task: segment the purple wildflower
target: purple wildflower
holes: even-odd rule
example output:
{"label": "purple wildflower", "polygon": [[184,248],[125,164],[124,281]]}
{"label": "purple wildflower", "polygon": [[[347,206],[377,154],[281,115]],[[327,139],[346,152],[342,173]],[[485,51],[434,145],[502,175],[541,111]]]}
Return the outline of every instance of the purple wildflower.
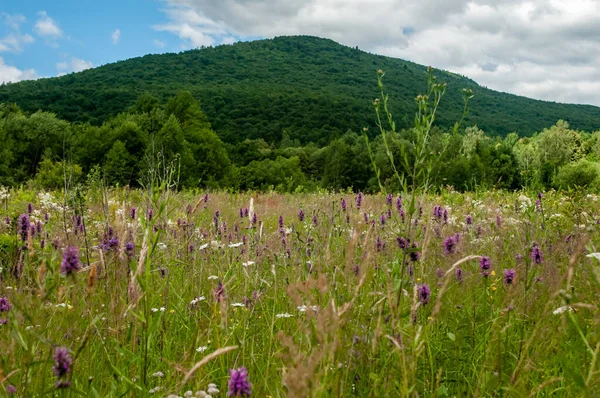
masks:
{"label": "purple wildflower", "polygon": [[362,203],[363,199],[363,195],[362,192],[359,192],[356,198],[356,208],[359,209],[361,208]]}
{"label": "purple wildflower", "polygon": [[389,193],[386,198],[386,202],[388,206],[392,206],[393,202],[393,195],[390,193]]}
{"label": "purple wildflower", "polygon": [[150,221],[152,220],[153,216],[153,212],[152,208],[149,208],[147,211],[147,220]]}
{"label": "purple wildflower", "polygon": [[386,221],[386,216],[385,214],[381,214],[379,221],[380,221],[380,225],[385,225]]}
{"label": "purple wildflower", "polygon": [[503,222],[503,220],[501,216],[502,215],[497,215],[496,218],[496,225],[499,227],[501,227]]}
{"label": "purple wildflower", "polygon": [[438,278],[442,278],[444,276],[444,272],[441,268],[437,268],[435,272],[436,277]]}
{"label": "purple wildflower", "polygon": [[9,312],[12,307],[7,297],[0,297],[0,312]]}
{"label": "purple wildflower", "polygon": [[27,212],[30,216],[32,214],[33,210],[33,205],[30,203],[28,203],[27,208]]}
{"label": "purple wildflower", "polygon": [[305,217],[305,214],[303,210],[301,208],[298,213],[298,218],[300,222],[303,222]]}
{"label": "purple wildflower", "polygon": [[282,215],[280,215],[278,221],[278,225],[281,230],[284,226],[284,220]]}
{"label": "purple wildflower", "polygon": [[414,250],[409,253],[410,260],[413,262],[417,262],[420,258],[421,252],[416,249],[418,249],[418,245],[417,243],[413,243],[411,247]]}
{"label": "purple wildflower", "polygon": [[72,359],[70,356],[66,347],[57,347],[54,354],[53,358],[55,362],[53,369],[55,376],[60,379],[64,378],[71,370],[72,363]]}
{"label": "purple wildflower", "polygon": [[257,221],[257,217],[256,213],[253,213],[252,216],[251,221],[251,225],[254,226],[256,225]]}
{"label": "purple wildflower", "polygon": [[209,195],[210,194],[206,193],[203,199],[204,202],[207,203],[209,199]]}
{"label": "purple wildflower", "polygon": [[6,393],[10,395],[13,395],[17,393],[17,389],[14,385],[10,384],[8,384],[5,389]]}
{"label": "purple wildflower", "polygon": [[466,224],[468,225],[472,225],[473,223],[473,219],[472,215],[467,215],[466,218]]}
{"label": "purple wildflower", "polygon": [[31,226],[29,216],[26,214],[21,214],[18,219],[18,230],[22,241],[26,241],[28,236],[29,231]]}
{"label": "purple wildflower", "polygon": [[410,243],[403,237],[397,237],[397,243],[399,248],[404,249],[408,247],[408,243]]}
{"label": "purple wildflower", "polygon": [[504,272],[504,282],[506,285],[510,285],[513,283],[515,276],[516,273],[515,269],[505,269]]}
{"label": "purple wildflower", "polygon": [[448,221],[448,213],[447,209],[444,209],[443,213],[443,217],[444,223],[447,223]]}
{"label": "purple wildflower", "polygon": [[221,280],[219,280],[217,286],[213,291],[213,294],[217,302],[221,302],[225,297],[225,288]]}
{"label": "purple wildflower", "polygon": [[347,204],[345,198],[342,198],[341,201],[341,206],[343,212],[344,210],[344,213],[347,209]]}
{"label": "purple wildflower", "polygon": [[128,258],[130,259],[133,257],[134,253],[134,243],[132,242],[126,242],[125,247],[125,252]]}
{"label": "purple wildflower", "polygon": [[11,218],[7,215],[5,218],[5,222],[7,226],[10,226],[11,222]]}
{"label": "purple wildflower", "polygon": [[462,282],[463,278],[463,270],[461,268],[457,267],[455,271],[455,275],[456,279],[458,282]]}
{"label": "purple wildflower", "polygon": [[536,264],[541,264],[543,261],[543,256],[541,251],[538,245],[536,244],[535,244],[532,249],[531,252],[531,257],[535,265]]}
{"label": "purple wildflower", "polygon": [[448,237],[444,240],[444,252],[447,256],[448,255],[455,253],[456,249],[457,240],[455,235],[453,235]]}
{"label": "purple wildflower", "polygon": [[80,269],[79,258],[79,251],[77,247],[73,246],[66,248],[63,255],[63,259],[61,263],[61,273],[68,275],[79,270]]}
{"label": "purple wildflower", "polygon": [[315,213],[312,218],[312,222],[315,227],[318,225],[318,218],[316,213]]}
{"label": "purple wildflower", "polygon": [[249,382],[248,373],[246,367],[241,367],[237,369],[230,369],[230,380],[229,378],[227,397],[249,397],[251,394],[251,383]]}
{"label": "purple wildflower", "polygon": [[380,236],[377,237],[376,248],[378,252],[382,251],[385,247],[385,241],[384,243]]}
{"label": "purple wildflower", "polygon": [[486,277],[490,275],[491,263],[490,258],[487,256],[481,256],[479,260],[480,266],[481,272],[482,270],[482,275]]}
{"label": "purple wildflower", "polygon": [[396,200],[396,208],[399,213],[400,211],[401,210],[402,210],[403,203],[402,202],[402,197],[399,195]]}
{"label": "purple wildflower", "polygon": [[428,285],[427,284],[423,284],[418,287],[418,293],[419,301],[424,305],[428,303],[430,299],[431,291]]}

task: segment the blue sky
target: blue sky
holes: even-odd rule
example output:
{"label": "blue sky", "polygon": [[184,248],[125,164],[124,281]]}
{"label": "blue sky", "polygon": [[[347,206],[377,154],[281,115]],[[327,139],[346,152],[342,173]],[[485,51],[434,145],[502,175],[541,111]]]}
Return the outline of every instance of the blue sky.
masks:
{"label": "blue sky", "polygon": [[[53,1],[36,0],[14,1],[3,0],[0,8],[0,81],[19,80],[35,77],[49,77],[151,53],[175,52],[194,47],[194,41],[183,39],[169,30],[165,30],[165,26],[170,20],[168,12],[171,7],[168,2],[156,0],[63,0]],[[219,44],[220,40],[211,40],[211,44]]]}
{"label": "blue sky", "polygon": [[303,34],[329,38],[348,46],[356,46],[369,52],[396,57],[462,74],[492,89],[551,101],[600,105],[600,0],[247,0],[0,0],[0,82],[55,76],[151,53],[175,52],[196,47],[278,36]]}

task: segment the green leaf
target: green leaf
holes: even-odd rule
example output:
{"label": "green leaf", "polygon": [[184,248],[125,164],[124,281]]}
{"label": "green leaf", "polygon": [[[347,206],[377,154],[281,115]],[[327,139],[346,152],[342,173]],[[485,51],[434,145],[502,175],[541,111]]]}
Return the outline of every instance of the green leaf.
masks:
{"label": "green leaf", "polygon": [[448,332],[447,335],[450,340],[454,342],[456,339],[455,333],[454,335],[452,332]]}

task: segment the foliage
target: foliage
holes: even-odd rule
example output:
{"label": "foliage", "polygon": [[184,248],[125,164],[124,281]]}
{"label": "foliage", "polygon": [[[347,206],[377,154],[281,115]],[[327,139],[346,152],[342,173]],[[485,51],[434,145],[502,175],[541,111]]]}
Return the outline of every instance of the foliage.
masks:
{"label": "foliage", "polygon": [[[212,389],[211,396],[226,396],[230,369],[247,368],[253,396],[304,397],[386,396],[391,397],[551,396],[556,397],[595,396],[600,386],[600,350],[598,292],[600,285],[600,197],[586,192],[532,194],[485,191],[463,194],[451,190],[421,196],[421,214],[412,219],[401,217],[402,206],[389,205],[385,195],[316,194],[249,194],[172,191],[173,179],[158,177],[143,190],[93,188],[81,191],[85,211],[65,204],[62,194],[22,189],[2,190],[0,217],[0,367],[2,395],[14,387],[17,396],[190,396],[186,392]],[[66,275],[60,267],[67,248],[79,253],[79,271]],[[31,204],[31,228],[23,241],[16,220]],[[408,224],[412,225],[418,252],[397,244]],[[63,347],[70,364],[63,372],[54,371],[56,347]],[[408,279],[399,302],[395,298],[398,276]],[[458,237],[451,251],[446,250],[447,237]],[[435,210],[441,207],[449,213],[446,220]],[[419,254],[402,259],[402,253]]]}
{"label": "foliage", "polygon": [[[330,40],[306,36],[293,36],[210,47],[174,54],[148,55],[56,78],[7,84],[0,87],[0,102],[14,102],[30,113],[40,109],[54,113],[64,120],[100,125],[116,115],[132,108],[139,113],[146,113],[157,104],[185,91],[200,101],[210,123],[221,139],[231,144],[248,139],[264,139],[270,144],[280,142],[284,129],[291,140],[296,139],[303,143],[314,142],[324,146],[331,138],[366,127],[375,132],[376,122],[369,104],[378,92],[372,78],[374,71],[380,68],[386,71],[386,86],[395,96],[390,108],[396,119],[398,130],[409,127],[416,109],[414,95],[427,89],[422,77],[425,67],[411,62],[372,54],[338,44]],[[463,76],[437,70],[438,80],[447,82],[446,107],[437,117],[439,127],[450,129],[462,114],[461,88],[475,90],[477,96],[465,121],[467,125],[476,125],[488,134],[503,136],[516,130],[525,137],[549,127],[559,119],[565,119],[574,129],[591,131],[598,128],[599,108],[592,106],[563,104],[533,100],[488,89]],[[179,119],[182,108],[174,104],[173,111]]]}

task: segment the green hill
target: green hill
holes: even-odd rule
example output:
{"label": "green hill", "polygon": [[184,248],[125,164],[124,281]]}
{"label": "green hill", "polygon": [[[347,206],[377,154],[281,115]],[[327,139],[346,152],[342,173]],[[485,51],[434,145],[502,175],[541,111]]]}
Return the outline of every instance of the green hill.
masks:
{"label": "green hill", "polygon": [[[386,72],[385,84],[391,98],[393,111],[399,127],[410,126],[415,108],[414,97],[426,88],[425,66],[398,59],[375,55],[325,39],[305,36],[295,36],[218,46],[174,54],[148,55],[60,77],[2,85],[0,89],[0,102],[14,102],[27,111],[45,110],[71,122],[87,122],[98,125],[118,113],[129,109],[140,94],[149,93],[164,101],[182,90],[190,91],[201,103],[215,131],[227,142],[238,142],[246,138],[262,138],[270,142],[279,141],[284,130],[291,139],[323,143],[350,130],[358,131],[365,126],[374,127],[374,112],[370,103],[377,95],[376,70],[380,68]],[[462,107],[461,88],[472,88],[475,94],[467,124],[476,124],[489,134],[503,136],[513,131],[528,135],[554,124],[559,119],[567,120],[572,128],[590,131],[600,128],[600,108],[594,106],[562,104],[535,100],[482,88],[468,78],[440,71],[437,79],[449,83],[437,124],[448,128],[459,118]]]}

